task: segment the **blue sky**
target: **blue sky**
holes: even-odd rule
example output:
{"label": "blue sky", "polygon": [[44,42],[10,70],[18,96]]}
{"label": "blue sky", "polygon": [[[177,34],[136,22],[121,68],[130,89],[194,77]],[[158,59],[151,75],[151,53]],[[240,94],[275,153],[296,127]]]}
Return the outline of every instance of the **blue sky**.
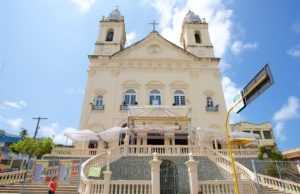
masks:
{"label": "blue sky", "polygon": [[92,53],[98,30],[98,22],[103,15],[108,15],[111,10],[118,6],[125,17],[128,44],[143,38],[151,31],[151,27],[148,23],[155,19],[159,22],[159,31],[171,41],[178,43],[182,19],[187,10],[191,9],[209,22],[211,36],[217,56],[222,57],[221,63],[226,100],[230,101],[239,89],[266,63],[270,64],[275,81],[274,86],[245,109],[242,114],[233,118],[253,122],[261,122],[268,121],[272,122],[277,137],[279,148],[286,149],[300,146],[298,140],[300,136],[300,118],[299,114],[300,82],[300,22],[299,1],[262,1],[256,0],[248,1],[228,0],[186,0],[182,1],[170,0],[142,0],[138,1],[130,0],[115,1],[93,0],[12,0],[1,2],[0,13],[0,127],[16,134],[22,126],[32,133],[36,123],[31,118],[39,115],[49,117],[47,121],[42,121],[40,135],[47,135],[54,136],[58,142],[62,140],[62,131],[71,130],[78,127],[85,83],[87,76],[88,54]]}

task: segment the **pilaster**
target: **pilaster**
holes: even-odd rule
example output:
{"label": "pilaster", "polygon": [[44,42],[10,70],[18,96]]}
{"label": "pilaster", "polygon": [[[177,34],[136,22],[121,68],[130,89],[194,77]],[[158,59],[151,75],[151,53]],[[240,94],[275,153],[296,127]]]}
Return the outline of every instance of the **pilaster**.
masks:
{"label": "pilaster", "polygon": [[160,194],[160,168],[161,160],[158,159],[157,154],[158,153],[153,153],[153,158],[149,163],[151,167],[151,184],[152,194]]}
{"label": "pilaster", "polygon": [[198,162],[193,159],[192,153],[190,153],[189,156],[189,160],[185,162],[186,167],[187,165],[188,170],[189,182],[190,190],[190,194],[198,194],[198,172],[197,165],[198,167]]}

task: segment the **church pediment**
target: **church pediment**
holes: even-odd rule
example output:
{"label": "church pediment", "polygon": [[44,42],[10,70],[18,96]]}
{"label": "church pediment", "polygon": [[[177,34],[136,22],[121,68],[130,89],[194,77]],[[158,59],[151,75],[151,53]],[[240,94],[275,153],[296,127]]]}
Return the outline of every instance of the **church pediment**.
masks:
{"label": "church pediment", "polygon": [[156,32],[151,32],[148,36],[132,45],[116,53],[111,57],[114,59],[149,59],[153,60],[158,59],[164,59],[169,60],[167,59],[176,60],[193,60],[198,59],[198,57],[181,48],[165,39],[160,34]]}

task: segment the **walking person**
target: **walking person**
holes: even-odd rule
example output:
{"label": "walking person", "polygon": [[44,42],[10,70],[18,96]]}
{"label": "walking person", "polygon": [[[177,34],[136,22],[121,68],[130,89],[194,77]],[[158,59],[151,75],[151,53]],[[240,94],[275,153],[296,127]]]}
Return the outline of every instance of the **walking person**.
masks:
{"label": "walking person", "polygon": [[55,194],[57,187],[57,177],[55,176],[53,177],[52,177],[48,184],[48,194]]}

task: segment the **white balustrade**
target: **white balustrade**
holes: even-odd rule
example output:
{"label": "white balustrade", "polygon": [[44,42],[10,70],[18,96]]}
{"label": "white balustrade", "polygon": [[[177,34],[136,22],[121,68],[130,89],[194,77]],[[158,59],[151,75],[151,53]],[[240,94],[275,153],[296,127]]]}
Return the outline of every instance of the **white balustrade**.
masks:
{"label": "white balustrade", "polygon": [[77,156],[85,157],[94,156],[103,151],[103,150],[96,148],[85,148],[87,149],[70,148],[56,147],[52,150],[51,154],[47,154],[46,156],[74,156],[72,157]]}
{"label": "white balustrade", "polygon": [[[238,162],[237,161],[235,162],[237,170],[240,175],[240,179],[241,178],[248,181],[252,181],[252,189],[256,188],[254,184],[255,182],[263,186],[270,188],[274,190],[280,191],[293,194],[299,194],[300,192],[300,184],[292,181],[284,180],[269,176],[260,174],[255,174],[250,170]],[[230,159],[226,156],[216,151],[212,150],[208,151],[208,157],[214,161],[214,162],[227,171],[231,173],[231,163]]]}
{"label": "white balustrade", "polygon": [[259,184],[272,189],[288,193],[295,194],[299,194],[300,192],[300,184],[292,181],[284,180],[273,177],[268,176],[260,174],[257,174],[257,180]]}
{"label": "white balustrade", "polygon": [[161,156],[165,155],[167,156],[170,155],[181,156],[185,156],[191,153],[196,156],[203,155],[201,148],[199,146],[181,145],[128,145],[126,146],[121,146],[121,153],[126,155],[133,156],[152,156],[153,153],[158,153],[156,154]]}
{"label": "white balustrade", "polygon": [[[204,194],[234,194],[233,180],[210,180],[208,181],[199,181],[199,193]],[[240,184],[242,189],[242,193],[245,194],[255,194],[256,192],[256,190],[254,190],[251,184],[251,182],[247,181],[241,181]]]}
{"label": "white balustrade", "polygon": [[10,184],[19,183],[23,181],[24,181],[24,177],[26,176],[26,181],[31,178],[31,171],[21,170],[23,171],[16,171],[10,172],[0,173],[0,185]]}
{"label": "white balustrade", "polygon": [[[233,149],[232,151],[235,157],[238,158],[256,158],[258,155],[258,149]],[[217,151],[221,154],[227,156],[228,156],[228,150],[226,149],[222,149],[218,150],[215,151]]]}
{"label": "white balustrade", "polygon": [[[149,180],[112,180],[110,184],[110,190],[109,194],[151,194],[151,181]],[[103,194],[104,192],[104,180],[88,180],[84,182],[86,183],[81,183],[79,191],[80,194]]]}
{"label": "white balustrade", "polygon": [[111,181],[110,188],[110,194],[151,194],[151,181],[139,180],[118,180],[116,181]]}

